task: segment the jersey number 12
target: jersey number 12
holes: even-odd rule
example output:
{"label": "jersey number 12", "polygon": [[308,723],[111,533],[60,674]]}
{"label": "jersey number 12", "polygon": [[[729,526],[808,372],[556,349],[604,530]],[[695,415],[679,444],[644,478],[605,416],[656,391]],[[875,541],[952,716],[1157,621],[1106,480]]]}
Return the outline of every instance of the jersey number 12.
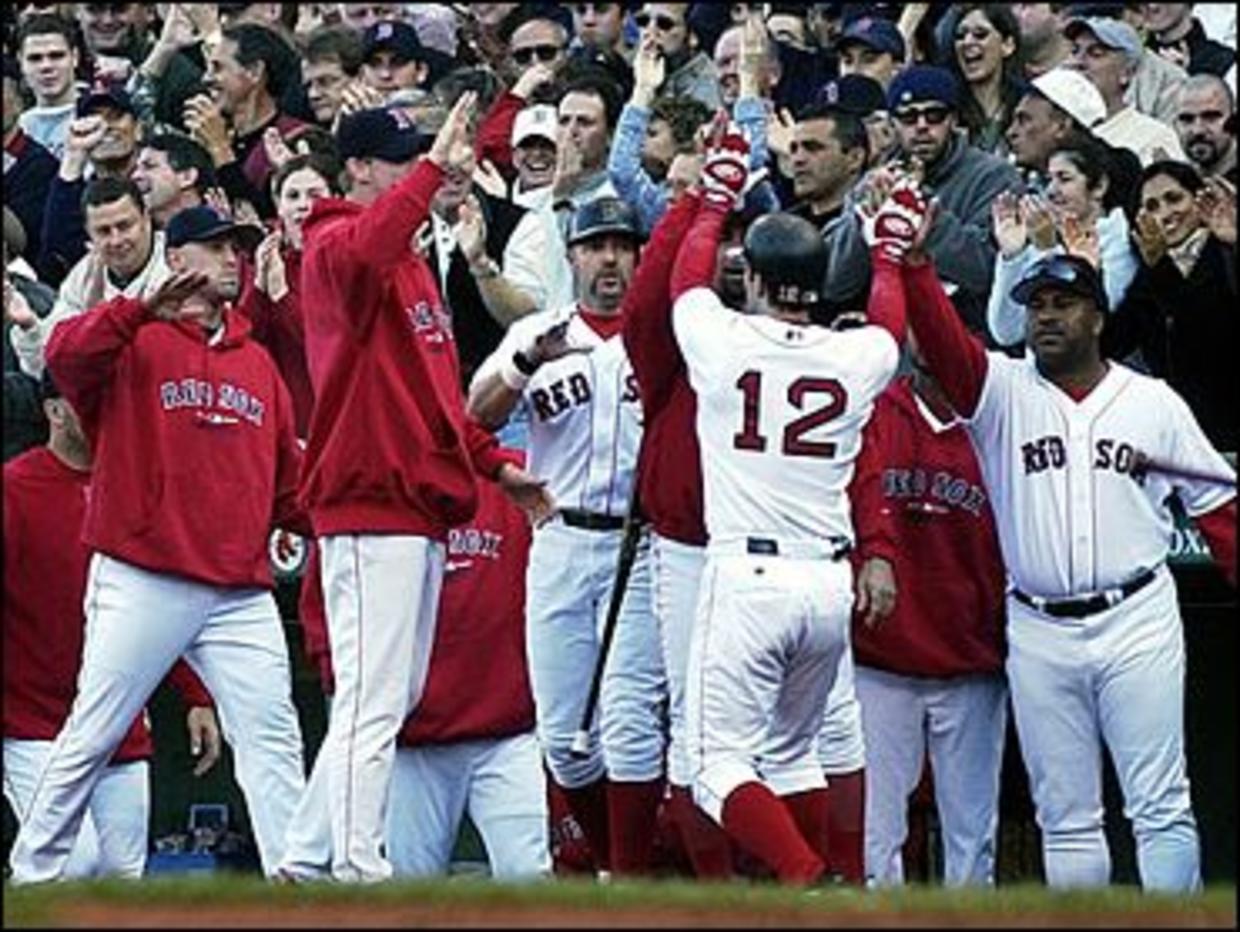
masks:
{"label": "jersey number 12", "polygon": [[[786,424],[783,433],[781,451],[784,455],[833,458],[837,448],[834,442],[805,440],[804,435],[842,414],[846,408],[847,394],[843,386],[835,379],[802,376],[789,385],[787,395],[789,404],[797,410],[804,410],[811,396],[827,396],[824,403]],[[756,370],[748,370],[737,380],[736,385],[743,395],[743,415],[742,430],[734,435],[734,447],[739,450],[763,452],[767,449],[767,440],[760,430],[760,408],[762,373]]]}

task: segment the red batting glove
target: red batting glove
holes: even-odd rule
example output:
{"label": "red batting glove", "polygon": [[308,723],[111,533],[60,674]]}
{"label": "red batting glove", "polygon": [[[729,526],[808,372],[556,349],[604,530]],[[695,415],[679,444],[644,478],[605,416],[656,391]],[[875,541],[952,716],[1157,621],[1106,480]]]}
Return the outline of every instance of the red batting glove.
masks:
{"label": "red batting glove", "polygon": [[749,171],[749,143],[735,124],[730,124],[717,143],[708,149],[701,177],[704,201],[726,211],[730,211],[738,204],[746,187]]}
{"label": "red batting glove", "polygon": [[904,178],[897,182],[886,199],[872,213],[859,206],[858,211],[861,218],[863,235],[867,244],[880,255],[893,262],[900,263],[911,247],[925,219],[927,204],[918,186],[912,179]]}

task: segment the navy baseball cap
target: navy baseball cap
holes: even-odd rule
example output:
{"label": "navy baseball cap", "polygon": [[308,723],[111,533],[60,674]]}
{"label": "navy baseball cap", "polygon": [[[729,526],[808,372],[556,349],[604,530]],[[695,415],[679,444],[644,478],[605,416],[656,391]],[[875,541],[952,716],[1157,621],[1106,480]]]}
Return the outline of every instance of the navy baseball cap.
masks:
{"label": "navy baseball cap", "polygon": [[837,42],[839,48],[852,44],[861,44],[875,51],[888,53],[900,61],[905,58],[905,41],[896,24],[887,19],[871,15],[865,15],[848,22]]}
{"label": "navy baseball cap", "polygon": [[400,63],[425,60],[425,51],[415,28],[410,24],[400,21],[381,21],[372,24],[364,31],[362,61],[369,61],[374,54],[381,50],[390,50]]}
{"label": "navy baseball cap", "polygon": [[901,105],[920,102],[935,102],[944,104],[953,110],[958,109],[959,86],[953,74],[945,68],[922,65],[915,65],[899,72],[890,85],[887,97],[889,109],[894,110]]}
{"label": "navy baseball cap", "polygon": [[131,98],[121,82],[96,81],[78,98],[76,106],[76,116],[81,117],[90,115],[105,107],[111,107],[132,116],[136,114]]}
{"label": "navy baseball cap", "polygon": [[165,247],[176,248],[188,243],[205,242],[224,237],[231,237],[246,251],[252,250],[265,235],[261,228],[248,224],[238,224],[206,204],[183,209],[172,216],[165,229]]}
{"label": "navy baseball cap", "polygon": [[634,209],[626,202],[614,197],[602,197],[588,202],[575,210],[570,221],[567,241],[567,245],[572,246],[592,237],[613,233],[626,235],[636,240],[641,240],[640,226]]}
{"label": "navy baseball cap", "polygon": [[1040,260],[1029,269],[1011,292],[1011,298],[1019,304],[1028,305],[1039,290],[1048,287],[1053,287],[1092,299],[1098,310],[1105,311],[1109,305],[1100,274],[1088,260],[1077,256],[1063,255],[1053,255]]}
{"label": "navy baseball cap", "polygon": [[878,111],[887,110],[886,96],[880,83],[872,78],[858,74],[850,74],[828,82],[815,95],[814,103],[864,118]]}
{"label": "navy baseball cap", "polygon": [[336,131],[337,146],[341,158],[374,158],[393,163],[407,162],[428,148],[430,141],[418,129],[410,117],[401,109],[373,108],[342,116]]}

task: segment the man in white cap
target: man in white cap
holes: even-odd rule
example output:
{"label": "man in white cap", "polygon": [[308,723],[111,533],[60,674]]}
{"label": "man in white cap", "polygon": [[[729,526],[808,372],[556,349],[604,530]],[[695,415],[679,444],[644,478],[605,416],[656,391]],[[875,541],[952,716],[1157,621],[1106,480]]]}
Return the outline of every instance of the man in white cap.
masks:
{"label": "man in white cap", "polygon": [[550,186],[555,177],[558,131],[558,118],[556,108],[548,104],[538,104],[525,107],[516,115],[511,138],[513,162],[517,175],[512,192],[512,200],[521,206],[529,208],[544,206],[550,195]]}
{"label": "man in white cap", "polygon": [[1125,22],[1104,17],[1075,18],[1065,26],[1065,35],[1071,43],[1072,51],[1068,65],[1085,75],[1097,87],[1106,105],[1107,119],[1092,130],[1097,136],[1112,145],[1133,150],[1145,166],[1161,158],[1185,159],[1178,137],[1169,125],[1144,114],[1125,102],[1125,92],[1133,80],[1144,50],[1137,31]]}

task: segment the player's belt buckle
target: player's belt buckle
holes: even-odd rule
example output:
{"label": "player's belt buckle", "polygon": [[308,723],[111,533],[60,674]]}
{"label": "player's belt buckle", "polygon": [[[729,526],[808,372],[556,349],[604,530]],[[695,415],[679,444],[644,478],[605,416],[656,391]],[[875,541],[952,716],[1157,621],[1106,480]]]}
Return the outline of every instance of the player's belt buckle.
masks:
{"label": "player's belt buckle", "polygon": [[1142,573],[1118,587],[1105,590],[1089,596],[1072,599],[1050,600],[1042,597],[1029,595],[1018,589],[1013,589],[1013,597],[1043,614],[1061,618],[1083,618],[1114,607],[1144,587],[1153,580],[1156,574],[1155,569],[1147,569]]}
{"label": "player's belt buckle", "polygon": [[574,509],[561,509],[559,513],[563,521],[566,525],[580,529],[599,531],[612,531],[621,530],[624,526],[624,520],[623,516],[618,516],[582,511]]}

